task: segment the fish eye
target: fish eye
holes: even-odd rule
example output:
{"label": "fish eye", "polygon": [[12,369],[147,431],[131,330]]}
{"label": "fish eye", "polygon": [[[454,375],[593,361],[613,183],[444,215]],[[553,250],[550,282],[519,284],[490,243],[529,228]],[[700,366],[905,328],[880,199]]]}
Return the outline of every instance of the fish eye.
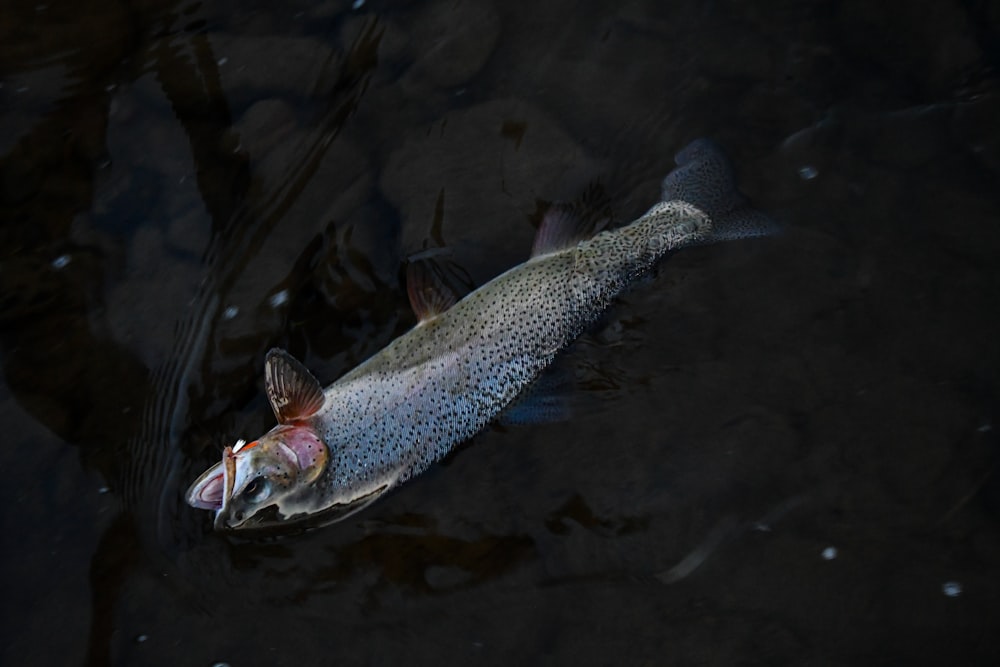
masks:
{"label": "fish eye", "polygon": [[258,502],[266,497],[269,492],[269,482],[262,476],[258,476],[249,482],[244,489],[242,495],[249,502]]}

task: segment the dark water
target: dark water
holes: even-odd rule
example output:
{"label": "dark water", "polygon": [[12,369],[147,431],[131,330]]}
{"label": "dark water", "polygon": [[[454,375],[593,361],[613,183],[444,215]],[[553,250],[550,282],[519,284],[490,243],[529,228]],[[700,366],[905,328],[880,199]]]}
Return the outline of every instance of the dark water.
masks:
{"label": "dark water", "polygon": [[[1000,482],[997,475],[1000,254],[1000,5],[995,2],[786,2],[750,10],[741,3],[518,3],[493,1],[353,3],[113,2],[39,4],[8,2],[0,13],[2,208],[0,276],[0,413],[4,427],[2,664],[231,665],[376,664],[996,664],[1000,657]],[[329,382],[412,325],[400,272],[407,255],[442,244],[477,284],[525,258],[542,210],[598,185],[616,222],[629,221],[652,202],[674,151],[698,136],[713,136],[735,160],[744,192],[787,227],[780,238],[694,249],[675,255],[560,362],[575,386],[571,422],[489,430],[432,471],[342,524],[282,539],[246,541],[211,534],[208,515],[183,505],[184,488],[232,439],[259,434],[273,423],[261,387],[263,353],[285,346]]]}

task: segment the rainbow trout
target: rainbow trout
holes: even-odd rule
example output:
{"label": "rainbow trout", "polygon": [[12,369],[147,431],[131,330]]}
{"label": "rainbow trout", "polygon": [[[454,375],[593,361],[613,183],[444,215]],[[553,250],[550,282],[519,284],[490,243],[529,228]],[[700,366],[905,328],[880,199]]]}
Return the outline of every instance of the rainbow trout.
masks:
{"label": "rainbow trout", "polygon": [[547,365],[611,304],[612,300],[668,251],[693,244],[763,235],[773,228],[768,218],[748,207],[737,191],[729,162],[714,144],[702,138],[676,154],[677,167],[663,180],[662,199],[632,224],[582,240],[574,237],[573,224],[561,215],[547,216],[540,226],[531,258],[457,301],[434,280],[408,280],[408,293],[420,320],[415,327],[325,389],[304,366],[282,350],[270,350],[265,361],[265,388],[278,425],[259,439],[225,448],[221,461],[201,475],[188,490],[187,501],[194,507],[215,511],[215,530],[234,530],[292,524],[322,516],[325,523],[345,518],[425,469],[494,420]]}

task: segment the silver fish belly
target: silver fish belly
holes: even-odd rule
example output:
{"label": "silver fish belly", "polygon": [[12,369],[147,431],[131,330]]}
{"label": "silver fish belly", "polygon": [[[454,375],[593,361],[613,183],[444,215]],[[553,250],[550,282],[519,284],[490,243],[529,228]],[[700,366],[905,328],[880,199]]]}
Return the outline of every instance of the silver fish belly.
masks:
{"label": "silver fish belly", "polygon": [[[210,468],[191,488],[188,500],[194,506],[217,510],[216,527],[229,529],[292,522],[332,510],[341,519],[429,466],[496,418],[547,365],[612,303],[617,295],[670,250],[711,240],[757,236],[771,232],[771,222],[745,205],[736,191],[728,164],[715,146],[701,140],[678,154],[679,167],[664,180],[664,199],[631,224],[581,241],[536,248],[537,254],[439,312],[423,316],[416,327],[325,389],[286,353],[271,351],[267,366],[268,395],[281,426],[250,445],[265,444],[244,456],[235,448],[235,482]],[[249,520],[268,503],[276,509],[268,519]]]}

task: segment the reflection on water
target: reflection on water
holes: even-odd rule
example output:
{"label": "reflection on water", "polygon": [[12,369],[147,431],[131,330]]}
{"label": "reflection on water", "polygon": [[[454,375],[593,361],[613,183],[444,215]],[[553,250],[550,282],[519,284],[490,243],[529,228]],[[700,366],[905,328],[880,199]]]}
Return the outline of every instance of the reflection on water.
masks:
{"label": "reflection on water", "polygon": [[[615,9],[562,2],[528,6],[494,2],[358,3],[336,1],[233,7],[223,2],[14,6],[0,14],[0,248],[0,409],[7,427],[6,468],[16,472],[4,495],[5,663],[169,664],[435,661],[642,662],[706,663],[835,661],[990,662],[1000,651],[988,628],[997,588],[999,489],[996,474],[998,200],[998,23],[990,4],[808,3],[765,13],[723,5],[634,3]],[[296,535],[245,540],[212,534],[206,516],[183,505],[182,490],[226,443],[272,425],[260,382],[263,353],[273,345],[289,348],[328,383],[412,325],[400,277],[407,256],[443,245],[462,274],[479,283],[527,257],[540,212],[550,202],[600,192],[602,214],[621,224],[653,201],[674,149],[710,134],[731,152],[745,191],[787,226],[781,239],[692,250],[675,256],[582,340],[561,364],[577,389],[569,422],[492,428],[439,467],[346,522]]]}

